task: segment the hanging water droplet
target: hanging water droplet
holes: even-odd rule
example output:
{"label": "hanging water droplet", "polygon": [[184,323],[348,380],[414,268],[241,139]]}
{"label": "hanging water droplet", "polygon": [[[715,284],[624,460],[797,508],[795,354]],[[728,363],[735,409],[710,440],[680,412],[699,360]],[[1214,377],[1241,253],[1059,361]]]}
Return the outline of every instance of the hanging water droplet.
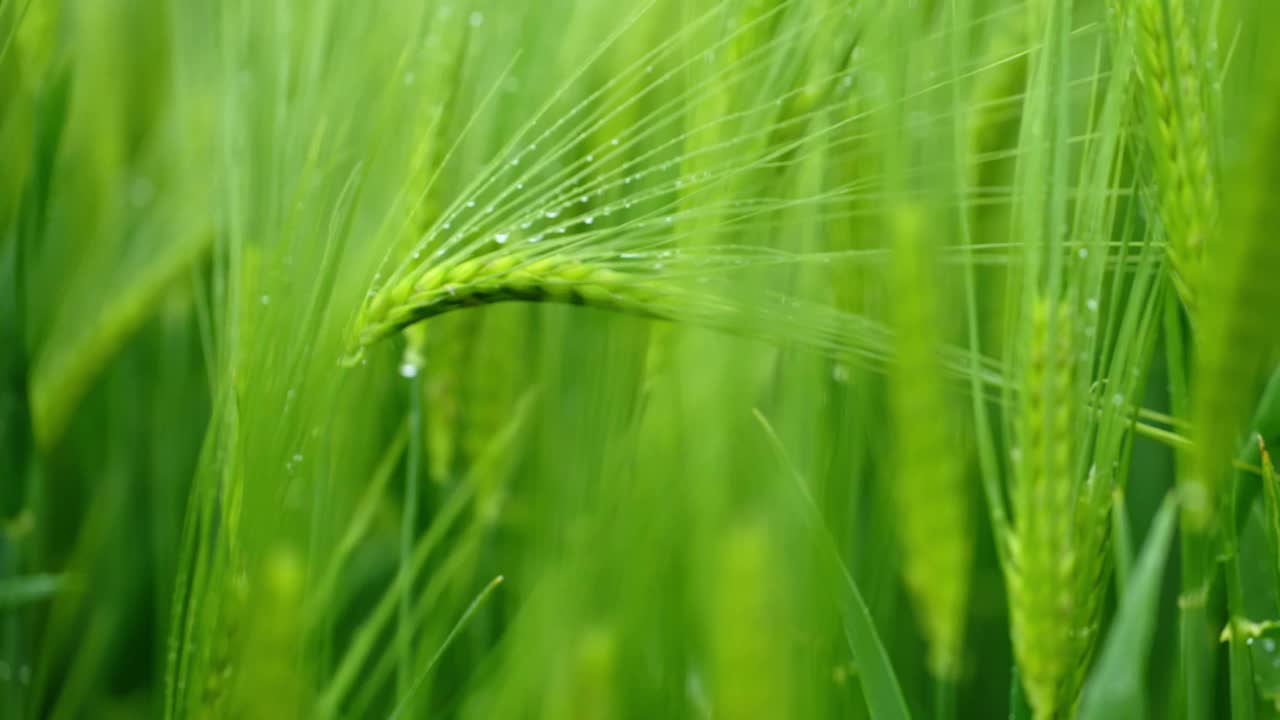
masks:
{"label": "hanging water droplet", "polygon": [[419,369],[415,363],[407,362],[402,362],[399,367],[399,374],[405,378],[413,378],[418,375]]}
{"label": "hanging water droplet", "polygon": [[834,381],[840,384],[846,384],[850,378],[850,372],[848,367],[840,363],[834,363],[832,369],[832,377]]}

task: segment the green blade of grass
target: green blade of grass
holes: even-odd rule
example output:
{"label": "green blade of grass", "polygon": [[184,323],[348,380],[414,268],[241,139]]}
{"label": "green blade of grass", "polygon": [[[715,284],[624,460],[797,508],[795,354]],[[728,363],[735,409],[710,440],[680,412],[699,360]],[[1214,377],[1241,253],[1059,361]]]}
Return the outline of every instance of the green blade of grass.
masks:
{"label": "green blade of grass", "polygon": [[14,607],[43,600],[52,596],[67,587],[68,579],[65,575],[37,574],[5,578],[0,578],[0,608]]}
{"label": "green blade of grass", "polygon": [[1129,720],[1146,717],[1148,707],[1144,677],[1155,627],[1161,582],[1174,531],[1177,505],[1170,497],[1165,501],[1157,515],[1133,569],[1128,587],[1098,661],[1083,690],[1079,715],[1080,720]]}
{"label": "green blade of grass", "polygon": [[838,548],[808,490],[805,479],[796,471],[773,428],[761,412],[755,410],[755,416],[778,456],[778,460],[792,480],[791,502],[802,518],[817,548],[824,570],[831,576],[837,578],[837,600],[848,646],[857,665],[871,715],[878,720],[907,720],[911,717],[901,688],[862,594],[845,565]]}

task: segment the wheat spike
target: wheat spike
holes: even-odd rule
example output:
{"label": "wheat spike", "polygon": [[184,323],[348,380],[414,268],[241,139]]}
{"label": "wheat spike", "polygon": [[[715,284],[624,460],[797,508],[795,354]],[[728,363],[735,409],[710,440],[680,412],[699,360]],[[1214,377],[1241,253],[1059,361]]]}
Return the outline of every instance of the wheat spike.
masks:
{"label": "wheat spike", "polygon": [[907,206],[894,215],[894,283],[899,301],[894,304],[895,326],[900,332],[889,395],[895,433],[895,465],[891,488],[895,505],[895,524],[903,554],[903,577],[929,646],[930,669],[937,677],[954,679],[959,669],[967,610],[973,549],[971,522],[963,456],[958,453],[946,419],[954,416],[946,398],[946,387],[938,359],[940,295],[926,237],[923,212]]}
{"label": "wheat spike", "polygon": [[1201,280],[1203,250],[1216,231],[1219,209],[1216,176],[1212,160],[1210,120],[1204,96],[1203,67],[1186,0],[1140,0],[1136,11],[1137,39],[1135,45],[1147,127],[1148,148],[1154,182],[1153,199],[1167,238],[1167,251],[1175,287],[1187,308],[1195,308]]}
{"label": "wheat spike", "polygon": [[592,306],[653,317],[671,318],[682,295],[674,287],[643,275],[616,270],[569,256],[555,255],[535,258],[517,253],[473,257],[460,262],[437,265],[380,289],[367,303],[357,322],[357,335],[353,349],[357,351],[407,326],[455,309],[507,301],[556,302]]}
{"label": "wheat spike", "polygon": [[1009,544],[1011,617],[1014,649],[1028,697],[1037,718],[1050,718],[1064,706],[1063,686],[1074,665],[1071,622],[1077,615],[1074,581],[1077,571],[1072,537],[1073,469],[1073,374],[1070,362],[1070,311],[1066,303],[1051,307],[1043,298],[1037,298],[1033,313],[1029,351],[1017,433],[1021,457],[1017,461],[1014,493],[1015,531]]}

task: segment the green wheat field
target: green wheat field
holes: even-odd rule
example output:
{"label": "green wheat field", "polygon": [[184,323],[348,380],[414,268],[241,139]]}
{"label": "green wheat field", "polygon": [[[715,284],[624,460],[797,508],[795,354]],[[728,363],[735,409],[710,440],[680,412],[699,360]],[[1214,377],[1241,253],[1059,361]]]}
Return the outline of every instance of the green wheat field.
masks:
{"label": "green wheat field", "polygon": [[453,718],[469,720],[1080,719],[1263,720],[1280,716],[1280,400],[1280,6],[1272,0],[0,0],[0,719]]}

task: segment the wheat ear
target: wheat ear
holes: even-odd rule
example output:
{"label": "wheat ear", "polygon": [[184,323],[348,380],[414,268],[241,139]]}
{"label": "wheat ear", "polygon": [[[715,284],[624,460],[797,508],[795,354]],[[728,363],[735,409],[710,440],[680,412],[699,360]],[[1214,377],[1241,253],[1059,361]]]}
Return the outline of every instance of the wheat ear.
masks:
{"label": "wheat ear", "polygon": [[1147,132],[1149,156],[1154,183],[1151,193],[1167,239],[1167,253],[1176,289],[1187,308],[1195,308],[1201,279],[1203,250],[1216,230],[1219,212],[1217,185],[1212,159],[1210,121],[1204,96],[1203,67],[1186,0],[1140,0],[1136,10],[1137,35],[1136,50]]}

